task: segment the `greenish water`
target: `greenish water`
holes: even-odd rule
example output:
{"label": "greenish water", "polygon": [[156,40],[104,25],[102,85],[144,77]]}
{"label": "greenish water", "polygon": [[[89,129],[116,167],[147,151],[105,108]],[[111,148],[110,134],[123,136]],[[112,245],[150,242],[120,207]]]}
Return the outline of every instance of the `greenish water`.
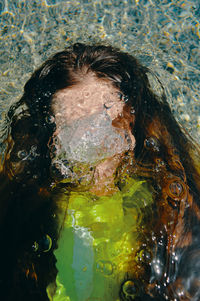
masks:
{"label": "greenish water", "polygon": [[[143,181],[127,178],[122,189],[116,192],[112,195],[100,196],[98,197],[89,192],[72,192],[67,203],[66,198],[62,201],[58,201],[58,205],[60,209],[60,215],[61,225],[67,209],[68,214],[64,221],[62,234],[58,242],[58,249],[54,251],[57,261],[56,265],[58,270],[56,282],[57,286],[56,293],[53,297],[54,301],[70,300],[75,301],[90,300],[115,301],[119,301],[119,290],[127,275],[131,276],[134,270],[134,275],[138,275],[142,274],[142,263],[140,266],[140,257],[143,252],[150,252],[150,247],[144,247],[144,241],[145,233],[141,230],[146,227],[144,221],[148,219],[152,219],[152,188]],[[130,281],[125,281],[123,288],[127,297],[134,297],[134,293],[130,290],[126,291],[126,287]],[[49,295],[51,295],[49,288],[48,289]]]}

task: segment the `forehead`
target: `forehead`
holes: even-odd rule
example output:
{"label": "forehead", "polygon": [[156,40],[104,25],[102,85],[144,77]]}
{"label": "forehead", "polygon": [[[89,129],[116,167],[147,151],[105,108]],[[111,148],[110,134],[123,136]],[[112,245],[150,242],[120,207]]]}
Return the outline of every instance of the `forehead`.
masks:
{"label": "forehead", "polygon": [[61,90],[55,93],[52,102],[52,109],[54,113],[57,118],[66,120],[69,122],[76,119],[96,113],[98,111],[102,110],[103,106],[108,103],[118,102],[120,101],[119,94],[119,89],[113,86],[111,82],[107,80],[103,80],[99,79],[93,75],[89,75],[82,82],[70,87]]}

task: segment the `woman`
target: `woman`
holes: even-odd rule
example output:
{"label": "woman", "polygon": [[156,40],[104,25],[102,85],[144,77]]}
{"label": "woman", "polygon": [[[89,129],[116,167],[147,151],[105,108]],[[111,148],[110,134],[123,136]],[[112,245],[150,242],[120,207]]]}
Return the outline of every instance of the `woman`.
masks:
{"label": "woman", "polygon": [[182,131],[172,115],[164,93],[160,97],[152,91],[148,80],[149,70],[143,66],[133,57],[109,46],[89,46],[81,44],[75,44],[47,60],[32,76],[25,86],[22,99],[10,109],[8,115],[11,121],[10,132],[6,141],[7,151],[2,159],[1,178],[1,229],[2,245],[1,249],[2,267],[0,283],[3,300],[105,300],[199,300],[200,294],[199,249],[199,221],[200,217],[199,200],[199,152]]}

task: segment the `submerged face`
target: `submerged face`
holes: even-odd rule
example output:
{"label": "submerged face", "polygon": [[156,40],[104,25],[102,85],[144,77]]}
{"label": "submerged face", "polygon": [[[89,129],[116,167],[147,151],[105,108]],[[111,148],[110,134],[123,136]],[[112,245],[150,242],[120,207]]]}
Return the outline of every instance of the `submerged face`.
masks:
{"label": "submerged face", "polygon": [[112,83],[106,80],[100,80],[91,74],[86,77],[85,81],[76,85],[62,90],[57,92],[54,96],[52,107],[55,114],[57,129],[65,123],[69,124],[78,119],[87,117],[91,115],[99,113],[106,109],[109,117],[113,120],[121,114],[123,113],[124,102],[120,98],[120,91],[112,85]]}
{"label": "submerged face", "polygon": [[[99,79],[90,73],[83,82],[57,92],[54,96],[52,104],[52,109],[55,115],[56,131],[54,134],[54,143],[56,150],[54,160],[59,167],[63,175],[69,176],[70,164],[74,165],[81,164],[88,167],[96,166],[104,160],[134,149],[135,143],[135,139],[131,132],[130,123],[132,118],[125,108],[126,106],[121,93],[118,89],[113,86],[111,82]],[[126,118],[129,115],[129,120]]]}

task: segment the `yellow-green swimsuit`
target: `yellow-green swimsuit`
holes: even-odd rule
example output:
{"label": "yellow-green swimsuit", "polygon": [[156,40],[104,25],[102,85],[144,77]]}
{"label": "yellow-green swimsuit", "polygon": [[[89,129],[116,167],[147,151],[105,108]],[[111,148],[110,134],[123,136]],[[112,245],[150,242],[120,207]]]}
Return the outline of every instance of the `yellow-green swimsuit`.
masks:
{"label": "yellow-green swimsuit", "polygon": [[125,275],[134,269],[136,254],[140,247],[140,241],[139,236],[143,211],[151,207],[152,201],[152,192],[148,185],[145,181],[141,181],[129,178],[124,188],[110,196],[103,196],[99,197],[95,196],[89,192],[72,192],[66,205],[63,200],[59,206],[67,209],[67,215],[65,219],[64,225],[55,255],[57,260],[57,264],[58,274],[56,282],[57,287],[54,296],[50,297],[49,290],[48,294],[51,300],[56,301],[114,301],[119,300],[119,291]]}

